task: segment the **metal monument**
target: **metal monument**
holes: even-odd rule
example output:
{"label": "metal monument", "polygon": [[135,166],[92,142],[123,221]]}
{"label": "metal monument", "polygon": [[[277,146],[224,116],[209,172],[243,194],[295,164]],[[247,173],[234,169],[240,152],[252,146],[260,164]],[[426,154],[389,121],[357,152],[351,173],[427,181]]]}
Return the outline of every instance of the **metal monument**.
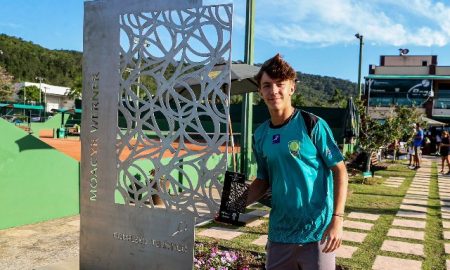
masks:
{"label": "metal monument", "polygon": [[[232,5],[203,6],[201,1],[189,0],[154,0],[150,1],[134,0],[85,1],[83,80],[83,111],[82,128],[80,264],[80,269],[192,269],[195,222],[218,212],[223,185],[221,180],[226,169],[228,139],[229,97],[231,50]],[[223,67],[217,72],[217,66]]]}

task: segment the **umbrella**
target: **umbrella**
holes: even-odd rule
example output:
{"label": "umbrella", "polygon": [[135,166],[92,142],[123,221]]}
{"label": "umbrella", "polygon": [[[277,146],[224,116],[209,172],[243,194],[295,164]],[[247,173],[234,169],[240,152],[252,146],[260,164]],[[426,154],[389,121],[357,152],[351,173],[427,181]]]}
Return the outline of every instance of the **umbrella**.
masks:
{"label": "umbrella", "polygon": [[[235,95],[252,92],[257,92],[257,83],[254,77],[259,71],[260,67],[255,66],[246,64],[231,64],[231,84],[230,95]],[[201,84],[200,79],[192,79],[187,81],[187,83],[197,97],[198,96],[201,88]],[[211,78],[214,78],[218,76],[226,66],[221,64],[213,67],[212,71],[207,75]],[[178,93],[184,96],[188,96],[188,90],[184,87],[176,87]]]}
{"label": "umbrella", "polygon": [[428,127],[432,127],[445,126],[448,124],[443,122],[442,122],[432,119],[422,116],[422,121],[424,121]]}
{"label": "umbrella", "polygon": [[354,137],[358,137],[359,135],[359,115],[355,105],[352,98],[350,97],[347,102],[347,105],[344,123],[344,133],[343,133],[345,138],[350,139]]}
{"label": "umbrella", "polygon": [[54,112],[58,112],[62,114],[61,121],[61,127],[65,126],[64,125],[64,118],[65,114],[73,114],[75,113],[75,109],[53,109],[50,111]]}

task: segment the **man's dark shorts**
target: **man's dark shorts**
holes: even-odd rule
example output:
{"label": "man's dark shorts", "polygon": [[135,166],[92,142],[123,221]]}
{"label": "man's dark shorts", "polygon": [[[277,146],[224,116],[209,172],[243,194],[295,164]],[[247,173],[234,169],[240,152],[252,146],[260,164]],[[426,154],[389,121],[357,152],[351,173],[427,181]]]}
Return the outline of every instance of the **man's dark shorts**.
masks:
{"label": "man's dark shorts", "polygon": [[268,241],[266,248],[267,253],[266,260],[266,270],[283,270],[287,269],[292,270],[335,270],[335,252],[327,253],[323,253],[322,251],[325,245],[319,242],[315,242],[302,245],[296,244],[287,244]]}

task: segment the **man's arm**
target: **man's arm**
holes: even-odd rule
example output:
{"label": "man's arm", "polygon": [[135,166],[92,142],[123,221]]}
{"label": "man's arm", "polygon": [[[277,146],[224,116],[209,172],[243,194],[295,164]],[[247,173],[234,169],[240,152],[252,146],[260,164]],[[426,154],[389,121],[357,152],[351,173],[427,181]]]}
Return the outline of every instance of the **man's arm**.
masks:
{"label": "man's arm", "polygon": [[331,252],[337,249],[341,245],[343,232],[343,224],[344,218],[343,218],[347,194],[348,184],[348,176],[347,171],[343,160],[330,169],[333,171],[334,187],[334,210],[332,218],[330,223],[322,238],[322,242],[326,241],[326,244],[322,252]]}
{"label": "man's arm", "polygon": [[250,185],[248,191],[247,203],[246,204],[247,206],[258,200],[265,194],[269,187],[269,181],[256,178]]}

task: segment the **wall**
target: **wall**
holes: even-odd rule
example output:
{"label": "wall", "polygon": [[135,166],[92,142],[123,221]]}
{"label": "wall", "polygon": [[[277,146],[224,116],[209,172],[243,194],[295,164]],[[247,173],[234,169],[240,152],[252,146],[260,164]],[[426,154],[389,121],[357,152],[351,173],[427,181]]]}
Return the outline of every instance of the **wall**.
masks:
{"label": "wall", "polygon": [[31,135],[0,118],[0,229],[18,226],[78,214],[79,210],[79,163],[75,160],[58,151]]}

